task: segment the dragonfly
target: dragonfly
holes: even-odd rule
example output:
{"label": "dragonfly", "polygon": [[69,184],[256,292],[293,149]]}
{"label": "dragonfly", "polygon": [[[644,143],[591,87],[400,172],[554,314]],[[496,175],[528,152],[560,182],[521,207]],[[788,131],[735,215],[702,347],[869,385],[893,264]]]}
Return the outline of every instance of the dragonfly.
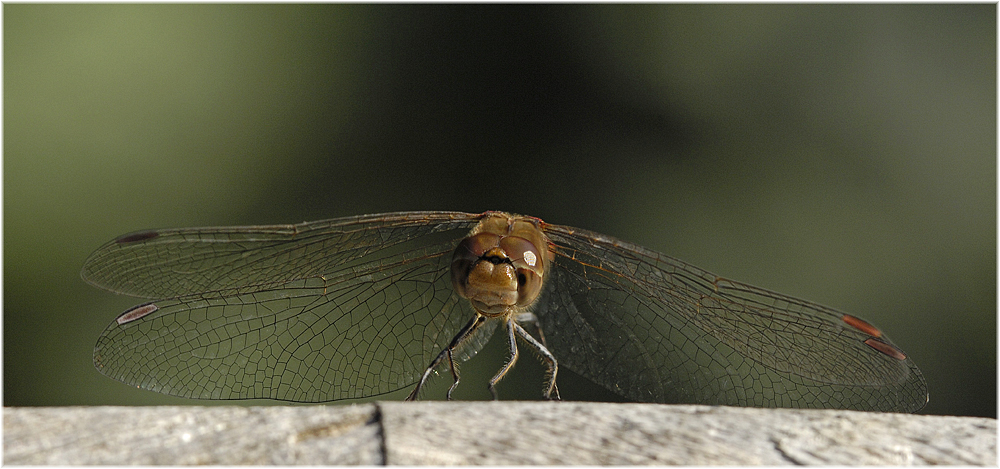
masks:
{"label": "dragonfly", "polygon": [[84,263],[82,279],[102,289],[149,300],[118,315],[103,332],[94,349],[94,364],[102,374],[135,387],[176,396],[203,399],[263,399],[315,403],[376,396],[412,387],[408,400],[417,399],[429,378],[447,372],[453,377],[447,398],[460,382],[459,365],[474,356],[500,329],[509,349],[507,361],[487,385],[496,400],[496,386],[519,358],[518,344],[540,357],[547,371],[540,388],[542,398],[558,399],[557,370],[568,369],[631,401],[767,407],[831,408],[895,412],[917,412],[929,401],[925,379],[913,361],[878,328],[855,315],[718,276],[674,258],[600,233],[502,212],[473,213],[430,211],[376,214],[286,225],[147,230],[123,235],[98,248]]}

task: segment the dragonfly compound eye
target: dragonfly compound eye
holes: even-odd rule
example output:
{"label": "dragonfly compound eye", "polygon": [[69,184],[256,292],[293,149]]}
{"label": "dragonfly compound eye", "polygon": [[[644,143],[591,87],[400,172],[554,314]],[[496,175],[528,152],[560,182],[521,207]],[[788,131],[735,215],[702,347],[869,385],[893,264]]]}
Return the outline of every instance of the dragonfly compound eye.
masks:
{"label": "dragonfly compound eye", "polygon": [[541,290],[545,264],[537,247],[527,239],[514,236],[509,236],[500,239],[500,246],[508,256],[516,269],[518,285],[518,306],[528,306],[536,300]]}

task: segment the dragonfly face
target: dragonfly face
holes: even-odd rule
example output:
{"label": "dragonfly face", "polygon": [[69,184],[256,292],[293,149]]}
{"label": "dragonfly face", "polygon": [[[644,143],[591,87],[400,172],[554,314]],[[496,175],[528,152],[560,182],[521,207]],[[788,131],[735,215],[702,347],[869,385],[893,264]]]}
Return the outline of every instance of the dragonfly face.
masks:
{"label": "dragonfly face", "polygon": [[122,313],[108,326],[95,347],[94,362],[101,373],[140,388],[186,397],[214,399],[266,398],[300,402],[318,402],[373,396],[413,386],[412,399],[435,370],[447,367],[458,385],[458,364],[474,356],[501,324],[510,346],[510,360],[488,384],[491,390],[516,361],[519,342],[540,355],[549,370],[541,395],[557,399],[556,371],[565,367],[631,400],[649,402],[917,411],[927,402],[926,382],[909,357],[876,327],[850,314],[717,276],[673,258],[601,234],[505,213],[401,212],[290,225],[152,230],[125,235],[102,246],[85,261],[82,278],[103,289],[152,300]]}
{"label": "dragonfly face", "polygon": [[452,267],[453,285],[460,296],[470,300],[477,311],[488,317],[509,316],[520,308],[529,307],[540,295],[546,267],[552,256],[548,249],[547,239],[542,231],[537,219],[513,216],[498,212],[491,213],[474,228],[470,236],[461,241],[453,254]]}

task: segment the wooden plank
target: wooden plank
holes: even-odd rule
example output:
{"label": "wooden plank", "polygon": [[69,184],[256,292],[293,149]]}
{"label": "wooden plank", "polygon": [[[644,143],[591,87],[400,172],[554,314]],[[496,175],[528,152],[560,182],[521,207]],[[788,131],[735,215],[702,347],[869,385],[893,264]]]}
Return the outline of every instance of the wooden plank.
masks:
{"label": "wooden plank", "polygon": [[84,464],[253,465],[257,464],[364,465],[520,465],[524,464],[601,465],[636,464],[674,465],[777,465],[800,464],[847,465],[873,464],[888,465],[930,464],[997,465],[995,419],[838,411],[573,402],[384,402],[345,406],[4,408],[4,464]]}

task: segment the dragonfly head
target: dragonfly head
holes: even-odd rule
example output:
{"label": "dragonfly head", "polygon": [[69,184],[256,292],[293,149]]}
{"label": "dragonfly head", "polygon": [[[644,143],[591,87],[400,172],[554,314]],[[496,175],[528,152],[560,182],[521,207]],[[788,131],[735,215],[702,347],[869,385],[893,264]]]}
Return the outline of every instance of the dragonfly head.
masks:
{"label": "dragonfly head", "polygon": [[540,294],[548,259],[544,235],[535,224],[511,218],[509,223],[496,223],[496,218],[484,220],[455,250],[452,259],[452,279],[454,288],[462,297],[470,300],[477,311],[490,318],[510,314],[517,308],[531,305]]}

